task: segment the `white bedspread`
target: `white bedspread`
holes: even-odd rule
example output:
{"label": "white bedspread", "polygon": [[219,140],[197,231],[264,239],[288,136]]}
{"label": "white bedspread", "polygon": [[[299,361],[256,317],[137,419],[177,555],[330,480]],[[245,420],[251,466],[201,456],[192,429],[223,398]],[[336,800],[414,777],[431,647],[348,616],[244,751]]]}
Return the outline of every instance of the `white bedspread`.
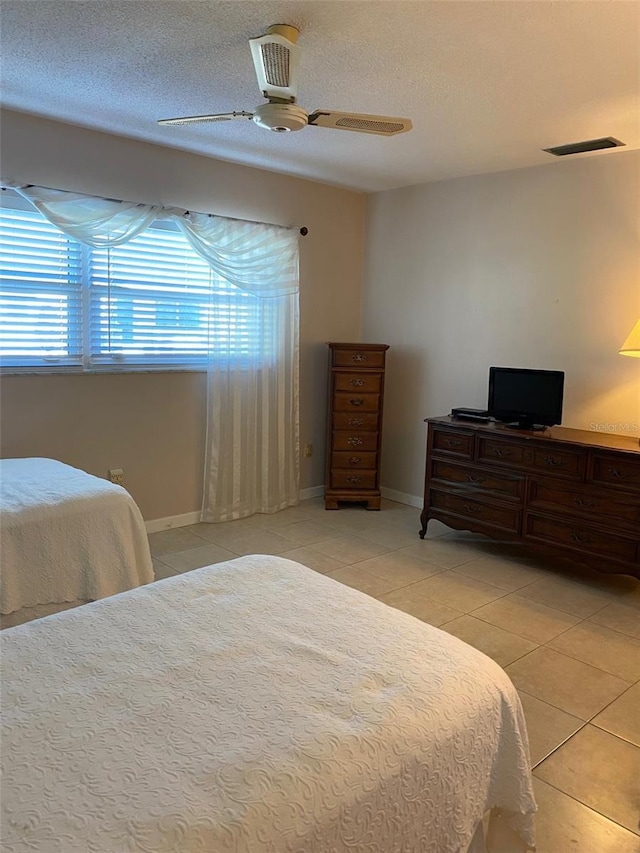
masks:
{"label": "white bedspread", "polygon": [[2,586],[0,596],[0,611],[6,615],[23,607],[80,600],[94,600],[153,581],[154,576],[144,523],[138,507],[125,489],[55,460],[40,458],[0,460],[0,554],[2,562]]}
{"label": "white bedspread", "polygon": [[289,560],[255,555],[206,568],[2,632],[4,710],[2,820],[4,853],[285,853],[461,853],[467,849],[485,809],[497,806],[512,814],[512,825],[531,843],[534,809],[525,726],[518,697],[506,674],[487,657],[453,637]]}

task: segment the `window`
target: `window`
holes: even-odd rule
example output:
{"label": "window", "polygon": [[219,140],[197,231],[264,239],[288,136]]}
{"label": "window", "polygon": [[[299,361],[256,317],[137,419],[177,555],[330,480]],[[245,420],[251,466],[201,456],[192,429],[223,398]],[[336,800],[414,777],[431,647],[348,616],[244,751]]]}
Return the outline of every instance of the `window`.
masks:
{"label": "window", "polygon": [[21,200],[14,207],[0,209],[0,362],[5,370],[95,371],[205,368],[209,348],[223,340],[237,359],[255,356],[259,345],[255,297],[230,284],[199,257],[173,223],[157,222],[133,240],[111,249],[93,249],[63,234],[43,216]]}

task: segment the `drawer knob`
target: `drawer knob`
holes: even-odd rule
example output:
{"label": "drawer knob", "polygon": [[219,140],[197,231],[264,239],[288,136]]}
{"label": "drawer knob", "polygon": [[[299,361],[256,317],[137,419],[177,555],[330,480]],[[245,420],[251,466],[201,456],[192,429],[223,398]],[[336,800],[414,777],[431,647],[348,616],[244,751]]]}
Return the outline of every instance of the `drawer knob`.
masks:
{"label": "drawer knob", "polygon": [[364,404],[364,400],[361,398],[354,398],[356,399],[351,399],[350,402],[353,406],[360,406]]}
{"label": "drawer knob", "polygon": [[447,438],[443,438],[443,445],[446,447],[462,447],[462,441],[455,439]]}
{"label": "drawer knob", "polygon": [[357,464],[361,462],[362,461],[361,457],[353,456],[348,458],[349,463],[353,464]]}
{"label": "drawer knob", "polygon": [[362,386],[365,384],[365,380],[360,378],[355,378],[351,379],[351,384],[356,387]]}
{"label": "drawer knob", "polygon": [[357,362],[362,362],[367,360],[367,356],[365,353],[361,352],[356,352],[352,357],[352,361]]}
{"label": "drawer knob", "polygon": [[593,508],[597,507],[597,500],[586,500],[580,497],[576,496],[573,500],[574,504],[580,507],[587,508]]}
{"label": "drawer knob", "polygon": [[346,479],[347,479],[348,482],[353,484],[361,482],[362,477],[355,475],[347,475]]}
{"label": "drawer knob", "polygon": [[586,544],[589,542],[589,538],[575,531],[570,534],[572,540],[580,544]]}
{"label": "drawer knob", "polygon": [[551,456],[547,456],[545,459],[546,464],[552,467],[561,467],[563,464],[563,460],[559,458]]}
{"label": "drawer knob", "polygon": [[360,437],[356,436],[352,436],[347,439],[347,444],[354,446],[359,446],[363,444],[363,439]]}
{"label": "drawer knob", "polygon": [[464,504],[464,509],[470,514],[477,514],[481,513],[482,509],[478,506],[476,505]]}
{"label": "drawer knob", "polygon": [[363,426],[365,421],[361,418],[350,418],[349,421],[349,425],[354,426]]}
{"label": "drawer knob", "polygon": [[510,456],[514,451],[510,448],[495,447],[493,450],[494,455],[501,458]]}
{"label": "drawer knob", "polygon": [[471,475],[473,474],[467,474],[466,477],[467,481],[473,484],[482,484],[485,480],[485,478],[481,476]]}
{"label": "drawer knob", "polygon": [[620,479],[624,478],[628,475],[627,472],[621,470],[615,467],[608,467],[608,472],[614,477]]}

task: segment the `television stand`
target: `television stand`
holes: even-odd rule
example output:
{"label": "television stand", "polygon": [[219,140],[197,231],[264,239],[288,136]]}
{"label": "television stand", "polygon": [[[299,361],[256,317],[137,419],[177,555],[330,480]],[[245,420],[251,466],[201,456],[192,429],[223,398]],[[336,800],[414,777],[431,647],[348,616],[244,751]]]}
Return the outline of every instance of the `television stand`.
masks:
{"label": "television stand", "polygon": [[539,432],[518,430],[502,424],[460,423],[449,417],[429,419],[424,502],[420,535],[424,538],[429,520],[435,518],[456,529],[473,531],[497,538],[520,542],[529,549],[587,564],[603,571],[629,574],[640,578],[640,447],[634,437],[555,427]]}

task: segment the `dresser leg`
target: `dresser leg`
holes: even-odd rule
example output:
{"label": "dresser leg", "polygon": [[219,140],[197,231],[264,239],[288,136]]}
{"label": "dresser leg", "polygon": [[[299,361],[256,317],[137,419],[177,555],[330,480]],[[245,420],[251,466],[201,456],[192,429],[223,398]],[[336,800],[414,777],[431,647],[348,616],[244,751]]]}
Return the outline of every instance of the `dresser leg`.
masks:
{"label": "dresser leg", "polygon": [[366,509],[369,511],[379,511],[381,507],[381,500],[378,496],[378,498],[372,498],[367,500],[367,504]]}
{"label": "dresser leg", "polygon": [[338,510],[339,508],[337,499],[325,498],[325,510]]}
{"label": "dresser leg", "polygon": [[427,527],[429,519],[428,516],[428,508],[425,506],[421,514],[421,529],[419,532],[420,539],[424,539],[427,531]]}

